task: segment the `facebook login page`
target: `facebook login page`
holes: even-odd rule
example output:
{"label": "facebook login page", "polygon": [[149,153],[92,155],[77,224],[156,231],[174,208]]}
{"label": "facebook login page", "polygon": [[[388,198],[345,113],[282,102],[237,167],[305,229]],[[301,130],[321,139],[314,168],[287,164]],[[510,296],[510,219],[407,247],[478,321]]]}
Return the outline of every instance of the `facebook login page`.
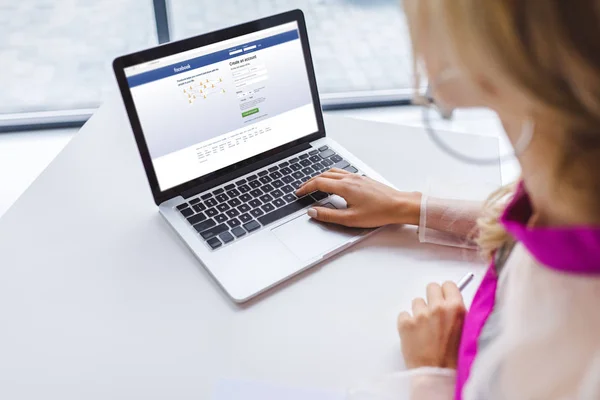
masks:
{"label": "facebook login page", "polygon": [[297,24],[293,22],[242,36],[150,62],[126,68],[125,72],[139,119],[141,124],[160,187],[163,191],[318,131],[309,81]]}

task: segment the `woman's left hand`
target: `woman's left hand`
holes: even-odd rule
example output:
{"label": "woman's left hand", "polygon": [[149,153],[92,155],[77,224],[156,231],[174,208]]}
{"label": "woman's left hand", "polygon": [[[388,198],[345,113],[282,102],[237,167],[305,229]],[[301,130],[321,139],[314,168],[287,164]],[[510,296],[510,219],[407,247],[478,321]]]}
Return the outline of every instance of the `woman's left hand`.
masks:
{"label": "woman's left hand", "polygon": [[421,298],[413,299],[412,308],[413,316],[406,312],[402,312],[398,318],[398,331],[400,335],[402,350],[406,366],[410,369],[422,367],[435,367],[456,369],[459,347],[464,319],[466,311],[461,293],[454,282],[446,282],[442,286],[432,283],[427,286],[427,301]]}

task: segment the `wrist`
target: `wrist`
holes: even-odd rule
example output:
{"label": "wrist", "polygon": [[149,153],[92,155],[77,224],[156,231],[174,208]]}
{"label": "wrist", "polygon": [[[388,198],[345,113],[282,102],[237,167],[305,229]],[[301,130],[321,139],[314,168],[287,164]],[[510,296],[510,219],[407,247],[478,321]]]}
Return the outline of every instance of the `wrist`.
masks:
{"label": "wrist", "polygon": [[394,210],[394,224],[400,224],[419,225],[420,219],[421,204],[422,192],[397,192],[394,201],[395,205]]}

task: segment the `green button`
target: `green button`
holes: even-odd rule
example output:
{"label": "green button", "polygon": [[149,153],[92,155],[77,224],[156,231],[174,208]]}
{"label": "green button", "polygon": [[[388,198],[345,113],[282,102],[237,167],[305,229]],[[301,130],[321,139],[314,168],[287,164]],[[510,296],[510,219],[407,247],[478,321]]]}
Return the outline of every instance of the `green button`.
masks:
{"label": "green button", "polygon": [[246,117],[248,116],[259,112],[259,108],[256,108],[249,110],[242,113],[242,117]]}

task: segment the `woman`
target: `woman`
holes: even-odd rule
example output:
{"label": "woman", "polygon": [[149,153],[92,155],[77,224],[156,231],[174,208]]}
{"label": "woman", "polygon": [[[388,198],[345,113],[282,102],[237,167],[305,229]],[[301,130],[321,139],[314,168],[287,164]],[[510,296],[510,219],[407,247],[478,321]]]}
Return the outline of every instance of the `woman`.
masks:
{"label": "woman", "polygon": [[414,399],[600,399],[600,1],[518,0],[404,0],[404,5],[410,28],[416,66],[423,67],[432,86],[434,100],[448,108],[486,106],[498,113],[522,167],[521,181],[492,195],[481,211],[415,193],[401,193],[369,179],[335,169],[311,180],[298,190],[300,195],[317,190],[339,194],[347,200],[348,210],[334,210],[317,207],[308,211],[310,216],[319,220],[352,226],[369,227],[400,223],[420,225],[420,232],[449,232],[467,242],[472,237],[491,264],[467,314],[460,293],[454,283],[427,286],[427,299],[414,299],[411,313],[400,313],[398,325],[407,372],[390,377],[389,398],[402,398],[402,384],[407,383]]}

